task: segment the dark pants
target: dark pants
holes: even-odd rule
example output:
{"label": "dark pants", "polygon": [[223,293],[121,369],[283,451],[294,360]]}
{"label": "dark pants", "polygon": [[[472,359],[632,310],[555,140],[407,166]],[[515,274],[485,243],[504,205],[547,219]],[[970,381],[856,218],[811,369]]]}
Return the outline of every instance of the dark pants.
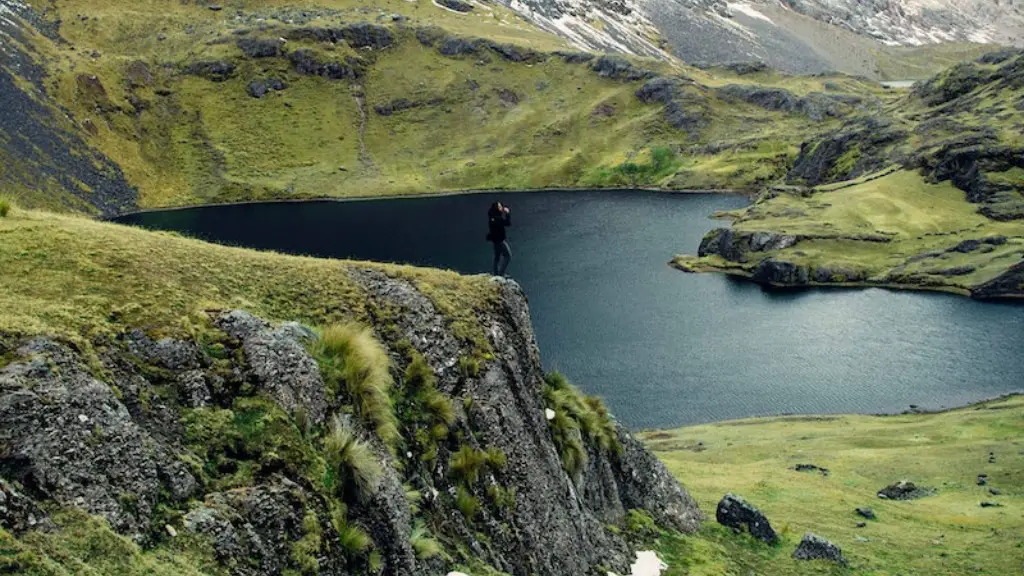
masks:
{"label": "dark pants", "polygon": [[512,256],[508,241],[503,241],[501,242],[493,242],[494,253],[493,270],[493,274],[496,276],[504,276]]}

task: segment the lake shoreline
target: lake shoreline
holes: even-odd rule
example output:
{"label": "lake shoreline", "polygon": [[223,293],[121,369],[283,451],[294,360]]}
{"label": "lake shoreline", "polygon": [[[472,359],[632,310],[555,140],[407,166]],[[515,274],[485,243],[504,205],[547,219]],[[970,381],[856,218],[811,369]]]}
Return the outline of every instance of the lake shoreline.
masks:
{"label": "lake shoreline", "polygon": [[614,187],[600,188],[579,186],[581,187],[563,187],[508,189],[460,189],[418,193],[387,195],[365,195],[340,197],[328,196],[315,196],[299,198],[265,199],[192,204],[162,207],[148,207],[99,218],[102,221],[116,222],[122,218],[151,213],[180,211],[205,208],[257,205],[329,202],[338,203],[435,198],[505,193],[514,195],[553,192],[654,192],[667,194],[741,196],[751,201],[760,193],[756,190],[730,189],[676,189],[656,187]]}
{"label": "lake shoreline", "polygon": [[1024,395],[1024,388],[1016,391],[1006,392],[958,405],[933,409],[909,409],[898,412],[873,412],[801,413],[783,413],[708,421],[671,427],[637,428],[636,435],[652,434],[713,425],[734,425],[738,426],[758,424],[777,421],[828,421],[849,416],[860,416],[882,418],[892,418],[904,416],[923,416],[936,415],[971,409],[983,410],[986,405],[1000,402]]}

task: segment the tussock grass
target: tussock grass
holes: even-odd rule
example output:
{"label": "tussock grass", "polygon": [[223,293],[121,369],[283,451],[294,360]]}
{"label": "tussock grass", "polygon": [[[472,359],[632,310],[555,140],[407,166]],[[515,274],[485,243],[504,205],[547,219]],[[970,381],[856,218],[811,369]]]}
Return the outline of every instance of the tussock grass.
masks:
{"label": "tussock grass", "polygon": [[584,439],[597,450],[618,454],[621,450],[614,421],[600,398],[586,395],[571,383],[560,373],[554,372],[546,375],[543,393],[546,406],[555,412],[555,416],[549,423],[565,469],[572,475],[576,475],[585,468],[588,460],[587,450],[583,443]]}
{"label": "tussock grass", "polygon": [[467,485],[471,485],[476,483],[488,460],[488,456],[487,452],[473,448],[464,443],[450,458],[449,465],[452,474]]}
{"label": "tussock grass", "polygon": [[[812,531],[840,545],[853,568],[835,571],[852,576],[890,574],[1016,574],[1024,557],[1021,545],[1024,519],[1019,512],[1024,506],[1024,457],[1019,440],[1024,436],[1024,396],[1014,397],[939,414],[884,416],[843,415],[751,419],[644,433],[639,436],[683,483],[705,511],[711,511],[726,492],[741,494],[756,503],[784,539],[778,548],[767,547],[745,535],[737,536],[710,520],[696,536],[664,539],[660,550],[671,567],[668,574],[718,575],[732,573],[752,573],[785,576],[816,573],[814,565],[788,558],[805,531]],[[879,489],[903,478],[938,490],[935,495],[912,501],[886,501],[875,496]],[[879,518],[858,529],[855,507],[870,506]],[[798,463],[810,463],[830,469],[829,476],[792,470]],[[980,508],[979,501],[1001,502],[1003,508]],[[986,486],[977,485],[978,474],[988,474]]]}
{"label": "tussock grass", "polygon": [[354,432],[336,415],[332,422],[330,431],[324,441],[324,458],[327,464],[327,472],[323,483],[341,498],[348,500],[354,499],[365,503],[377,492],[383,471],[370,446],[358,439]]}
{"label": "tussock grass", "polygon": [[431,536],[429,531],[421,522],[414,526],[410,536],[410,543],[417,557],[422,560],[432,558],[443,554],[443,549],[439,542]]}
{"label": "tussock grass", "polygon": [[6,196],[0,195],[0,218],[6,218],[10,214],[13,207],[13,201]]}
{"label": "tussock grass", "polygon": [[313,354],[317,357],[326,384],[335,395],[344,392],[343,397],[351,401],[359,417],[374,429],[377,434],[389,447],[393,447],[401,439],[390,395],[393,384],[390,368],[390,359],[385,349],[375,337],[370,329],[357,323],[334,324],[322,330],[320,338],[312,344]]}
{"label": "tussock grass", "polygon": [[479,501],[468,489],[461,485],[458,485],[455,499],[456,507],[468,521],[473,521],[480,512],[481,506]]}

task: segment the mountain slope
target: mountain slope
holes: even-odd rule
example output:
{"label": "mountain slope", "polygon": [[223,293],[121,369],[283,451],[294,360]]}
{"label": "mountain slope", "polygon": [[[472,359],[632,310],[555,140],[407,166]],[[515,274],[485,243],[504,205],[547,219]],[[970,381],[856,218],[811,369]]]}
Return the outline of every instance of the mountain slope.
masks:
{"label": "mountain slope", "polygon": [[[707,72],[660,61],[635,61],[566,51],[559,39],[523,24],[497,7],[490,17],[456,14],[438,6],[394,2],[381,7],[397,11],[375,15],[347,2],[327,2],[323,8],[286,9],[251,1],[232,12],[185,4],[166,11],[157,4],[114,1],[96,5],[81,0],[63,3],[48,18],[61,20],[52,38],[36,33],[14,45],[47,76],[46,89],[35,96],[51,110],[64,111],[75,139],[67,141],[82,154],[101,154],[115,162],[138,193],[138,208],[246,200],[425,193],[455,189],[631,185],[751,189],[781,176],[803,140],[836,128],[844,117],[877,109],[892,96],[871,83],[847,77],[793,78],[766,72],[744,76],[728,70]],[[21,186],[13,188],[24,205],[54,207],[53,194]],[[97,210],[110,215],[133,207],[95,204]],[[752,87],[769,88],[767,107]],[[8,61],[7,72],[18,79],[19,67]],[[0,125],[0,132],[17,133],[17,127]]]}
{"label": "mountain slope", "polygon": [[[581,49],[614,51],[646,56],[666,57],[670,54],[687,62],[713,64],[757,60],[791,73],[818,73],[836,70],[885,80],[918,79],[939,71],[945,54],[952,50],[962,59],[979,55],[978,44],[1019,44],[1024,25],[1022,8],[1012,3],[994,4],[977,0],[896,0],[869,3],[841,0],[825,0],[726,2],[719,0],[627,0],[619,2],[517,0],[505,3],[539,26],[565,38]],[[923,71],[888,67],[892,59],[907,55],[904,47],[919,47],[914,56],[925,65]],[[938,46],[942,43],[958,43],[953,46]]]}
{"label": "mountain slope", "polygon": [[733,227],[716,230],[704,238],[697,258],[679,257],[673,262],[686,270],[719,269],[772,285],[882,285],[931,288],[970,294],[979,298],[1020,297],[1024,292],[1024,178],[1024,139],[1020,136],[1024,120],[1024,55],[1010,50],[958,65],[915,88],[886,118],[861,118],[822,139],[806,142],[787,177],[788,184],[766,191],[750,208],[733,214]]}

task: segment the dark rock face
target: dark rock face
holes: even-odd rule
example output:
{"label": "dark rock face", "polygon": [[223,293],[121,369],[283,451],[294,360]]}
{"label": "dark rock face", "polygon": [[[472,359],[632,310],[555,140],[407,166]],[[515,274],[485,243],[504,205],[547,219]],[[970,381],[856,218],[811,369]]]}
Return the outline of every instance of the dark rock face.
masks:
{"label": "dark rock face", "polygon": [[17,351],[26,361],[13,363],[0,372],[0,440],[8,449],[0,460],[0,477],[18,482],[34,500],[52,500],[61,505],[79,507],[107,519],[114,528],[140,542],[147,541],[150,519],[163,491],[179,501],[192,497],[197,489],[196,481],[173,451],[156,443],[147,431],[139,427],[109,385],[94,378],[78,356],[64,345],[41,339],[29,342]]}
{"label": "dark rock face", "polygon": [[661,102],[665,108],[665,121],[671,126],[695,136],[709,124],[710,113],[709,106],[706,98],[689,89],[678,79],[662,77],[657,77],[647,82],[637,90],[636,95],[639,100],[646,103]]}
{"label": "dark rock face", "polygon": [[877,493],[878,497],[883,499],[898,500],[912,500],[932,495],[935,491],[934,489],[919,487],[912,482],[906,481],[900,481],[884,488]]}
{"label": "dark rock face", "polygon": [[257,99],[261,98],[271,91],[280,91],[286,89],[286,84],[281,80],[273,78],[253,80],[247,87],[247,93],[252,97]]}
{"label": "dark rock face", "polygon": [[203,77],[215,82],[223,82],[233,77],[237,67],[232,63],[225,61],[202,61],[189,64],[184,70],[186,74]]}
{"label": "dark rock face", "polygon": [[465,13],[471,12],[474,8],[474,7],[471,3],[460,0],[439,0],[439,3],[448,8],[455,11]]}
{"label": "dark rock face", "polygon": [[557,51],[552,54],[562,58],[565,63],[576,64],[585,63],[593,61],[595,57],[593,54],[585,52],[577,52]]}
{"label": "dark rock face", "polygon": [[287,38],[291,40],[310,40],[320,42],[338,43],[344,41],[354,48],[364,48],[380,50],[391,46],[394,42],[394,36],[389,28],[379,25],[363,22],[335,28],[313,27],[307,27],[292,29],[287,32]]}
{"label": "dark rock face", "polygon": [[[155,339],[135,330],[102,344],[103,381],[90,373],[80,352],[48,340],[31,340],[19,345],[10,363],[0,371],[0,489],[0,524],[14,531],[37,529],[47,521],[37,504],[44,500],[106,517],[117,531],[146,543],[165,530],[160,505],[180,511],[180,520],[167,519],[173,529],[206,536],[228,572],[242,576],[275,576],[295,568],[295,542],[303,538],[305,562],[315,562],[322,576],[370,573],[367,555],[355,558],[341,551],[331,518],[334,505],[316,477],[312,479],[276,451],[257,457],[236,446],[228,446],[230,461],[256,465],[255,471],[232,490],[219,490],[207,478],[214,466],[193,443],[191,417],[208,417],[229,407],[240,415],[241,402],[260,401],[261,413],[291,427],[300,411],[314,424],[337,412],[338,405],[326,397],[319,366],[304,346],[316,333],[295,323],[273,324],[238,310],[211,316],[219,348],[217,360],[207,355],[210,348],[187,340]],[[349,269],[373,309],[389,311],[389,327],[378,336],[395,365],[396,387],[400,389],[409,347],[419,353],[436,376],[436,389],[451,399],[454,413],[449,440],[436,444],[437,457],[391,453],[356,416],[340,415],[341,425],[365,441],[382,470],[376,491],[363,500],[348,502],[348,519],[365,529],[379,555],[383,573],[404,576],[446,573],[443,560],[418,560],[409,542],[412,516],[403,485],[410,482],[423,496],[419,512],[441,541],[462,543],[474,557],[510,574],[564,575],[594,573],[599,567],[625,573],[635,548],[606,525],[622,522],[628,509],[646,508],[663,527],[692,532],[700,524],[702,513],[662,464],[623,428],[616,429],[622,452],[604,450],[585,439],[589,465],[573,478],[566,475],[544,413],[543,374],[524,294],[513,281],[497,281],[494,305],[479,315],[492,355],[470,376],[458,364],[472,350],[424,293],[411,282],[368,269]],[[463,444],[477,450],[500,450],[506,462],[461,485],[481,504],[474,520],[467,520],[456,506],[451,456]],[[497,486],[516,494],[512,502],[499,506],[489,494]],[[313,450],[319,450],[318,439],[296,436]],[[302,452],[304,444],[285,448]]]}
{"label": "dark rock face", "polygon": [[638,68],[621,56],[606,55],[598,58],[591,65],[591,69],[602,77],[625,81],[647,80],[656,77],[654,71]]}
{"label": "dark rock face", "polygon": [[965,191],[968,202],[980,204],[979,212],[995,220],[1011,220],[1024,218],[1024,183],[994,181],[988,174],[1004,172],[1012,168],[1024,168],[1024,150],[1008,146],[991,143],[995,137],[977,139],[961,137],[948,141],[934,151],[923,153],[909,161],[910,165],[920,169],[931,182],[951,181],[956,187]]}
{"label": "dark rock face", "polygon": [[799,560],[827,560],[843,565],[847,564],[840,548],[826,539],[811,533],[805,534],[800,543],[793,553],[792,557]]}
{"label": "dark rock face", "polygon": [[359,79],[365,74],[365,66],[363,62],[351,56],[345,56],[344,63],[335,61],[327,62],[320,62],[310,50],[297,50],[290,55],[293,67],[297,73],[310,76],[320,76],[331,80],[352,79]]}
{"label": "dark rock face", "polygon": [[391,46],[394,42],[394,36],[388,28],[378,25],[363,22],[341,28],[341,35],[348,44],[355,48],[370,48],[379,50]]}
{"label": "dark rock face", "polygon": [[804,286],[809,283],[811,275],[808,267],[790,262],[777,260],[771,257],[763,260],[754,268],[751,279],[759,284],[781,286]]}
{"label": "dark rock face", "polygon": [[766,63],[759,61],[755,61],[751,62],[743,62],[727,63],[721,67],[739,76],[754,74],[767,71],[769,68]]}
{"label": "dark rock face", "polygon": [[872,118],[861,118],[845,125],[838,131],[816,142],[804,144],[787,177],[790,183],[801,182],[811,186],[852,179],[881,169],[890,162],[889,149],[909,136],[906,131],[895,127],[889,122]]}
{"label": "dark rock face", "polygon": [[852,107],[860,104],[863,100],[858,96],[812,93],[805,97],[799,97],[784,89],[778,88],[766,88],[753,85],[740,85],[735,84],[722,87],[717,91],[727,98],[744,101],[768,110],[806,115],[811,120],[820,121],[830,117],[839,117],[852,111]]}
{"label": "dark rock face", "polygon": [[937,106],[953,100],[969,93],[992,80],[991,74],[974,63],[964,62],[957,65],[944,74],[939,75],[923,83],[916,84],[912,93],[930,106]]}
{"label": "dark rock face", "polygon": [[283,42],[279,39],[242,38],[238,40],[237,45],[244,55],[250,58],[259,58],[276,57],[282,55]]}
{"label": "dark rock face", "polygon": [[446,32],[441,28],[434,26],[417,28],[415,33],[418,41],[422,44],[429,47],[433,47],[446,38]]}
{"label": "dark rock face", "polygon": [[1024,262],[1015,265],[999,276],[981,285],[974,288],[971,292],[972,298],[981,299],[1018,298],[1024,295]]}
{"label": "dark rock face", "polygon": [[730,261],[737,262],[749,262],[751,252],[765,252],[785,249],[794,246],[799,242],[800,238],[794,235],[786,235],[769,232],[755,232],[739,231],[729,228],[718,228],[706,234],[701,243],[698,253],[701,257],[713,254],[717,254]]}
{"label": "dark rock face", "polygon": [[716,510],[716,518],[719,524],[732,528],[736,531],[747,529],[752,536],[766,543],[774,545],[779,541],[778,536],[772,528],[767,518],[755,507],[742,498],[731,494],[727,494],[719,503]]}

